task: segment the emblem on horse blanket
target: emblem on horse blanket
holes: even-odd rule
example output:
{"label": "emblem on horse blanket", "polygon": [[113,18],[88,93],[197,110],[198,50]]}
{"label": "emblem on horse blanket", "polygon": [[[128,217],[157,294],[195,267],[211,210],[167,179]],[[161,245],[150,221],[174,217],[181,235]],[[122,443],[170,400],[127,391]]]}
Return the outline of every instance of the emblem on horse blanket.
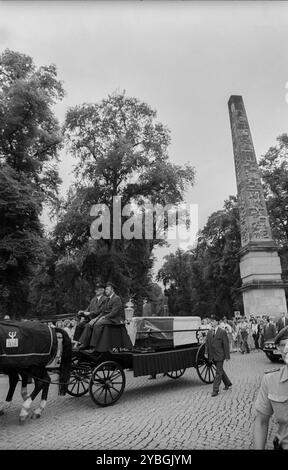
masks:
{"label": "emblem on horse blanket", "polygon": [[31,364],[31,360],[37,365],[42,365],[50,357],[53,344],[53,337],[52,332],[49,326],[43,323],[35,321],[0,321],[0,367],[12,366],[25,367]]}

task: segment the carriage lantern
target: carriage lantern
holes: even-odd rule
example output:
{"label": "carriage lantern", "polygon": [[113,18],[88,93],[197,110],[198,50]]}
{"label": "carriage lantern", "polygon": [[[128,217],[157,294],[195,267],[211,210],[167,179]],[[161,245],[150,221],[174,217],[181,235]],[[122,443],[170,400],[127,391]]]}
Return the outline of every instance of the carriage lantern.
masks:
{"label": "carriage lantern", "polygon": [[133,304],[131,300],[130,300],[126,303],[125,312],[125,318],[126,322],[130,322],[132,319],[134,312]]}

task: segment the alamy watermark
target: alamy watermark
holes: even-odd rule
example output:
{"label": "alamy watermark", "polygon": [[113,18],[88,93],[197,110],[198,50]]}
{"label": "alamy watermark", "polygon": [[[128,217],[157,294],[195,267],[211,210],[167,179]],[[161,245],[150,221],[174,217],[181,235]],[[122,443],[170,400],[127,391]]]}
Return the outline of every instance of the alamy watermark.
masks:
{"label": "alamy watermark", "polygon": [[148,240],[157,239],[177,240],[189,245],[193,245],[196,243],[198,230],[198,204],[184,204],[174,205],[168,204],[164,206],[158,204],[154,205],[150,204],[137,205],[130,204],[122,206],[121,201],[121,197],[113,197],[113,206],[111,211],[106,204],[96,204],[91,207],[90,214],[94,219],[90,227],[90,233],[92,238],[96,240],[101,239],[144,239]]}

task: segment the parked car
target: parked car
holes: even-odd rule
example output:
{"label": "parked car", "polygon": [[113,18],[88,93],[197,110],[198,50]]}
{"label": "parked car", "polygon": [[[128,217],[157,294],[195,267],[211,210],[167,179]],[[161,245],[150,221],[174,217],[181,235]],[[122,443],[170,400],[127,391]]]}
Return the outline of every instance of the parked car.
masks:
{"label": "parked car", "polygon": [[275,345],[274,339],[269,339],[271,340],[266,340],[264,343],[263,351],[272,363],[273,362],[277,362],[282,361],[282,356],[280,352]]}

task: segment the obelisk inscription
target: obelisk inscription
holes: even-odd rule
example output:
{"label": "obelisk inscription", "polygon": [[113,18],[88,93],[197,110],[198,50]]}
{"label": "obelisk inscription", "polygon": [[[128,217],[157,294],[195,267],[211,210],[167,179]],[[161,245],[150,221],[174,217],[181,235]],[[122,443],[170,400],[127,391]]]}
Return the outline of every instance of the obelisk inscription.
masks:
{"label": "obelisk inscription", "polygon": [[240,271],[242,282],[242,289],[245,315],[268,315],[276,317],[280,316],[282,312],[287,312],[287,305],[285,295],[284,284],[281,277],[282,271],[279,257],[275,243],[273,239],[259,170],[244,104],[241,96],[231,96],[228,103],[232,137],[240,219],[241,238],[240,263]]}
{"label": "obelisk inscription", "polygon": [[243,101],[241,96],[232,96],[229,102],[230,117],[236,176],[239,205],[241,232],[241,237],[242,247],[251,242],[256,242],[260,241],[273,243],[269,220],[262,188],[260,175],[257,162],[249,126]]}

